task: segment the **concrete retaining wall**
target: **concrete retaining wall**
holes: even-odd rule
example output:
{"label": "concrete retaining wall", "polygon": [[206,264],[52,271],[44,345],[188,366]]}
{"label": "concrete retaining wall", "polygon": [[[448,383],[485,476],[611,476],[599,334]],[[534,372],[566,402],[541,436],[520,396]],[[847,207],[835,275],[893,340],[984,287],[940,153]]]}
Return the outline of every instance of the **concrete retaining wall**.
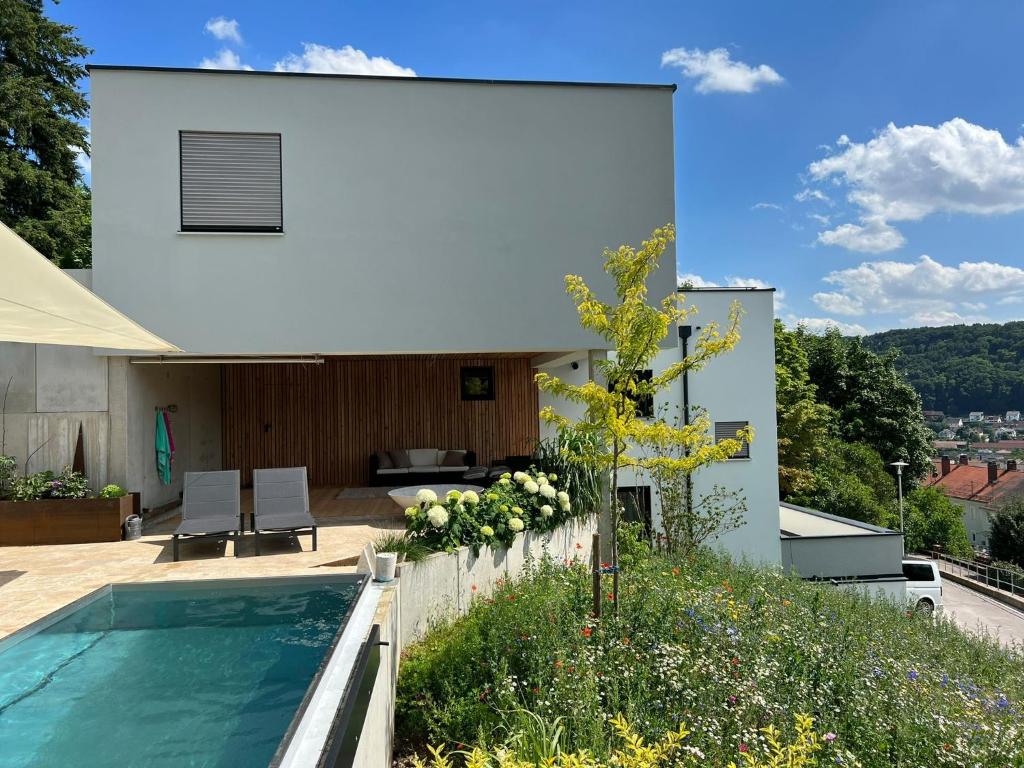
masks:
{"label": "concrete retaining wall", "polygon": [[380,662],[353,764],[353,768],[391,768],[395,710],[396,686],[401,645],[400,638],[400,607],[399,586],[383,590],[373,622],[380,626],[380,640],[385,643],[380,650]]}
{"label": "concrete retaining wall", "polygon": [[598,529],[596,517],[571,521],[547,535],[529,532],[518,535],[509,550],[481,548],[479,556],[474,556],[468,546],[451,553],[436,553],[417,563],[403,564],[400,569],[401,632],[400,637],[402,646],[424,636],[433,623],[448,621],[466,613],[474,596],[485,596],[491,593],[497,580],[513,578],[520,574],[529,558],[539,559],[547,552],[555,560],[591,558],[592,535]]}

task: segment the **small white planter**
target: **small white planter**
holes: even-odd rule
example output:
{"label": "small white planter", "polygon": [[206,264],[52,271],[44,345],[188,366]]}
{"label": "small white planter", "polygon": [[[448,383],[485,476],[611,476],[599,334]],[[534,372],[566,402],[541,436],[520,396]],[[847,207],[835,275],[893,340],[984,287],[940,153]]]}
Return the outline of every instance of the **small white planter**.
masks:
{"label": "small white planter", "polygon": [[374,579],[378,582],[389,582],[394,580],[397,562],[397,554],[392,552],[376,553],[374,568]]}

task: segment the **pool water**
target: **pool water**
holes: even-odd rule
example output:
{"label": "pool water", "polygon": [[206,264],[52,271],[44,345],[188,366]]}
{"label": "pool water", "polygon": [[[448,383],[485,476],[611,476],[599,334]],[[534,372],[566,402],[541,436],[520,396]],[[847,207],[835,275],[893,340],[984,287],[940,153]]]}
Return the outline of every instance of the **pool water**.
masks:
{"label": "pool water", "polygon": [[268,766],[359,592],[359,581],[335,579],[256,585],[250,580],[231,586],[166,585],[142,588],[113,588],[46,628],[0,651],[0,766],[205,766]]}

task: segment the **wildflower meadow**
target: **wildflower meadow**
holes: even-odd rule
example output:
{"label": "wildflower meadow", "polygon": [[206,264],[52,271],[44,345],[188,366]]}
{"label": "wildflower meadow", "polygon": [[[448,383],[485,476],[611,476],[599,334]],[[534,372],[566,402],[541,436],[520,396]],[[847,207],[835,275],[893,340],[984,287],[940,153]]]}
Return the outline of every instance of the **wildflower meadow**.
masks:
{"label": "wildflower meadow", "polygon": [[609,606],[601,620],[592,619],[591,569],[579,561],[532,563],[523,579],[501,584],[489,598],[478,598],[466,617],[436,629],[404,655],[398,686],[398,754],[427,754],[428,747],[493,750],[522,738],[524,717],[545,725],[546,744],[566,753],[584,750],[595,759],[613,762],[620,743],[614,723],[625,722],[650,744],[686,727],[672,764],[745,765],[772,751],[771,740],[798,743],[813,722],[814,764],[856,766],[1024,766],[1024,653],[983,638],[969,637],[952,624],[827,586],[807,584],[774,571],[736,564],[706,551],[675,559],[639,551],[623,576],[617,616]]}

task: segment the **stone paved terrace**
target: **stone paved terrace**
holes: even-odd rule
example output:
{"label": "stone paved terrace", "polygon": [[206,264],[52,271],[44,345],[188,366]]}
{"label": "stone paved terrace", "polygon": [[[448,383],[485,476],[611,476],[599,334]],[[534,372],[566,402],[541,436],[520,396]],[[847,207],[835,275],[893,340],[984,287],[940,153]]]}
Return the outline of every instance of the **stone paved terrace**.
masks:
{"label": "stone paved terrace", "polygon": [[[262,556],[254,557],[252,533],[241,542],[240,557],[234,557],[234,543],[207,539],[181,543],[180,562],[172,562],[170,533],[178,523],[171,519],[140,540],[105,543],[19,547],[0,547],[0,638],[109,583],[295,575],[308,575],[330,571],[354,571],[357,554],[381,531],[405,526],[401,511],[389,498],[335,499],[341,488],[315,488],[310,490],[311,510],[319,523],[317,552],[310,551],[310,537],[281,534],[261,540]],[[251,491],[242,491],[242,510],[251,511]]]}

